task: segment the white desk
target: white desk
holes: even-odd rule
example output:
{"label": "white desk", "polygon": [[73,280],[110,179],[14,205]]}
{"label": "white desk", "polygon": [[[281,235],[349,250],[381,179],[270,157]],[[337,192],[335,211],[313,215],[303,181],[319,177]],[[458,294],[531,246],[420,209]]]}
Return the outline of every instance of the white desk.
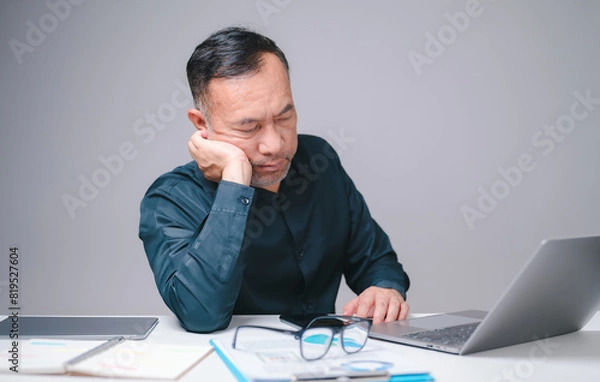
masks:
{"label": "white desk", "polygon": [[[599,311],[582,331],[541,341],[527,343],[466,356],[458,356],[383,342],[384,346],[392,348],[396,352],[425,366],[438,381],[482,382],[519,381],[600,381],[600,313]],[[195,334],[186,332],[182,329],[174,316],[161,316],[159,324],[146,340],[159,343],[196,344],[208,344],[208,339],[227,335],[237,325],[250,323],[290,328],[279,322],[276,316],[236,316],[228,330],[211,334]],[[179,380],[183,382],[192,381],[234,381],[236,380],[214,352]],[[113,379],[65,376],[40,376],[0,374],[0,381],[36,382],[49,381],[90,382]]]}

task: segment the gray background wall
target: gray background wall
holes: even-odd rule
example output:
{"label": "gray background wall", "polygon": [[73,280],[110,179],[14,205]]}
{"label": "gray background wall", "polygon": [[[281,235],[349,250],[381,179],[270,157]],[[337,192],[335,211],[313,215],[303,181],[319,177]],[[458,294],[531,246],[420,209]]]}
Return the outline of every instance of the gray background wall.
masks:
{"label": "gray background wall", "polygon": [[[331,141],[369,204],[374,216],[388,233],[413,282],[408,298],[415,312],[477,308],[488,309],[543,238],[600,233],[597,196],[600,192],[597,164],[600,159],[600,46],[599,1],[481,1],[478,7],[472,0],[427,2],[417,1],[309,1],[287,0],[168,1],[25,1],[9,0],[0,4],[0,86],[2,93],[0,108],[0,201],[0,310],[8,311],[8,255],[11,245],[19,246],[22,314],[159,314],[168,312],[158,294],[137,233],[140,199],[155,177],[190,159],[185,144],[194,130],[184,114],[191,103],[185,80],[185,64],[194,47],[214,30],[234,24],[249,26],[273,38],[284,49],[292,66],[292,83],[299,116],[299,132],[319,135]],[[577,104],[576,92],[597,99],[585,105]],[[353,296],[345,286],[340,292],[339,307]],[[69,213],[63,199],[80,204]],[[95,188],[81,185],[94,181],[101,186]],[[468,208],[475,221],[462,216]],[[558,124],[561,131],[544,134]]]}

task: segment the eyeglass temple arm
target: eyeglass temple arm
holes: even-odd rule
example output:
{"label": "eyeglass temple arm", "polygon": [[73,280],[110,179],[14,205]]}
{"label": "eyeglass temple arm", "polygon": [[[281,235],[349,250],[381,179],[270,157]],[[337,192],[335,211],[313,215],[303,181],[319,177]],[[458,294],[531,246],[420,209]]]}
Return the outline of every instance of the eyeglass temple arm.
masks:
{"label": "eyeglass temple arm", "polygon": [[290,330],[286,329],[276,328],[264,326],[256,325],[241,325],[236,328],[232,344],[232,348],[234,348],[235,350],[237,340],[237,336],[240,328],[252,328],[268,330],[286,334],[294,335],[294,336],[298,335],[301,331]]}

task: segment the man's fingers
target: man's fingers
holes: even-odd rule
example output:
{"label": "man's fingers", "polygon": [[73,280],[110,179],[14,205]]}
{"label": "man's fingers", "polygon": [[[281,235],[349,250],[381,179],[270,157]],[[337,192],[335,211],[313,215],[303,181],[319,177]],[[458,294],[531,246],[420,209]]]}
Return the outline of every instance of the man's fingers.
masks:
{"label": "man's fingers", "polygon": [[380,323],[384,321],[386,317],[388,310],[388,305],[390,300],[384,295],[380,295],[376,297],[373,315],[373,323]]}
{"label": "man's fingers", "polygon": [[365,290],[358,296],[353,299],[343,308],[343,315],[350,315],[354,314],[360,317],[373,317],[373,323],[389,322],[406,319],[409,313],[410,308],[399,292],[393,289],[374,287],[370,287]]}
{"label": "man's fingers", "polygon": [[399,315],[401,311],[401,303],[402,302],[397,299],[393,298],[391,298],[387,309],[387,313],[385,317],[385,322],[389,322],[398,320]]}
{"label": "man's fingers", "polygon": [[363,292],[359,297],[359,302],[358,307],[356,311],[356,315],[360,317],[369,317],[369,313],[371,313],[371,308],[373,308],[375,303],[375,297],[373,293],[368,293]]}
{"label": "man's fingers", "polygon": [[188,143],[189,145],[190,143],[197,149],[198,149],[202,143],[203,139],[204,140],[206,139],[202,137],[200,132],[198,131],[196,131],[191,137]]}
{"label": "man's fingers", "polygon": [[344,306],[342,315],[351,316],[355,314],[359,303],[359,297],[357,296],[350,301]]}
{"label": "man's fingers", "polygon": [[410,308],[409,304],[405,301],[403,301],[400,307],[401,309],[399,319],[402,320],[406,319],[409,313],[410,309]]}

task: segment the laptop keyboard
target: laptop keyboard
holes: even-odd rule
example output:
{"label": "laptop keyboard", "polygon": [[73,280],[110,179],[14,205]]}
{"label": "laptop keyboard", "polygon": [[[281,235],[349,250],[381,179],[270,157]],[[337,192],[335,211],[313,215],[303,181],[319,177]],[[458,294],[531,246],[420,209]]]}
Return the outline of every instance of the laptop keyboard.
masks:
{"label": "laptop keyboard", "polygon": [[472,334],[479,324],[478,322],[469,324],[455,326],[410,334],[404,336],[406,337],[417,340],[440,345],[456,347],[463,345]]}

